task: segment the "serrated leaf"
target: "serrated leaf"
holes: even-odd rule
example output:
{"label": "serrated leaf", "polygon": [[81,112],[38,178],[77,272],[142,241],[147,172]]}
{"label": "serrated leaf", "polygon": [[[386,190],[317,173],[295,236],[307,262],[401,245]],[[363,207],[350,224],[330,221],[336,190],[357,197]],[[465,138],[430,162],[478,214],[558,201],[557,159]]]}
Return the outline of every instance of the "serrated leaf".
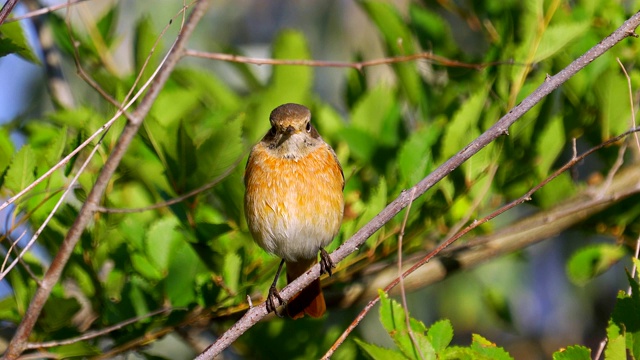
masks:
{"label": "serrated leaf", "polygon": [[604,352],[604,356],[605,360],[609,360],[626,359],[625,338],[624,332],[620,328],[620,327],[613,322],[609,322],[607,329],[607,344]]}
{"label": "serrated leaf", "polygon": [[454,331],[450,321],[448,319],[444,319],[436,322],[429,327],[427,334],[429,341],[433,347],[438,355],[441,351],[445,350],[452,340],[453,339]]}
{"label": "serrated leaf", "polygon": [[581,22],[577,22],[561,24],[557,24],[549,26],[544,33],[540,42],[532,62],[539,62],[554,55],[563,49],[577,38],[583,35],[591,26],[591,21],[585,21]]}
{"label": "serrated leaf", "polygon": [[480,355],[496,360],[514,360],[503,348],[499,347],[494,343],[483,337],[477,334],[472,334],[472,340],[471,349],[475,351]]}
{"label": "serrated leaf", "polygon": [[575,345],[573,346],[569,346],[565,349],[561,349],[553,354],[553,360],[591,360],[591,349],[583,346]]}
{"label": "serrated leaf", "polygon": [[602,243],[585,247],[578,250],[572,255],[567,264],[567,272],[570,280],[577,285],[585,285],[593,278],[603,273],[625,256],[625,250],[620,246]]}
{"label": "serrated leaf", "polygon": [[145,250],[149,259],[164,276],[168,270],[169,264],[170,252],[166,249],[172,249],[179,240],[180,234],[176,229],[178,222],[175,217],[164,217],[159,219],[151,225],[145,235]]}
{"label": "serrated leaf", "polygon": [[12,22],[10,23],[5,23],[0,26],[0,57],[13,53],[17,54],[24,59],[35,64],[39,65],[40,61],[36,55],[28,41],[20,22]]}
{"label": "serrated leaf", "polygon": [[370,357],[375,360],[406,360],[407,358],[401,353],[399,351],[385,348],[372,344],[368,343],[356,338],[355,341],[358,346]]}
{"label": "serrated leaf", "polygon": [[382,324],[403,354],[408,358],[416,358],[435,359],[435,352],[433,347],[429,342],[428,338],[424,336],[426,329],[425,325],[421,322],[412,318],[409,319],[409,324],[413,333],[413,340],[410,336],[406,318],[407,314],[401,305],[387,296],[385,292],[379,289],[380,303],[380,320]]}
{"label": "serrated leaf", "polygon": [[553,116],[548,122],[543,130],[542,130],[536,143],[536,154],[537,158],[535,170],[541,178],[546,177],[555,161],[562,151],[566,141],[562,116]]}
{"label": "serrated leaf", "polygon": [[4,184],[6,188],[16,193],[20,191],[30,184],[35,180],[35,174],[37,163],[36,155],[29,144],[26,144],[14,155],[12,159],[4,179]]}

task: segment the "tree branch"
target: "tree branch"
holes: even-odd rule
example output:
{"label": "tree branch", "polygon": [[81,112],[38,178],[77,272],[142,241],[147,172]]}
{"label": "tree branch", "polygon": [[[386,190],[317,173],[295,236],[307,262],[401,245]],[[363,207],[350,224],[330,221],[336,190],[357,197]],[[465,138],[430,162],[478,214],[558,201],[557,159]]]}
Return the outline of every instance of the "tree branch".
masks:
{"label": "tree branch", "polygon": [[142,100],[139,107],[132,113],[131,118],[123,130],[118,142],[101,171],[78,216],[61,245],[57,254],[42,281],[42,285],[36,292],[22,321],[19,326],[4,355],[4,359],[15,359],[24,351],[28,337],[32,330],[54,286],[59,280],[61,273],[82,233],[90,221],[109,181],[115,172],[121,160],[163,86],[174,68],[184,54],[184,49],[187,41],[198,22],[202,17],[208,4],[207,0],[200,0],[195,5],[193,10],[168,55],[167,60],[159,71],[157,76]]}
{"label": "tree branch", "polygon": [[[629,19],[619,28],[556,75],[547,77],[544,83],[485,132],[412,188],[405,191],[335,251],[331,255],[334,264],[342,260],[355,251],[372,235],[416,198],[420,196],[484,147],[502,135],[508,135],[508,129],[514,123],[525,113],[583,68],[616,44],[629,36],[637,36],[634,31],[640,24],[640,11]],[[199,355],[197,359],[210,359],[219,354],[248,329],[267,315],[265,303],[248,310],[242,318],[227,331],[212,345]],[[320,266],[316,265],[280,291],[281,298],[288,300],[294,295],[320,276]]]}

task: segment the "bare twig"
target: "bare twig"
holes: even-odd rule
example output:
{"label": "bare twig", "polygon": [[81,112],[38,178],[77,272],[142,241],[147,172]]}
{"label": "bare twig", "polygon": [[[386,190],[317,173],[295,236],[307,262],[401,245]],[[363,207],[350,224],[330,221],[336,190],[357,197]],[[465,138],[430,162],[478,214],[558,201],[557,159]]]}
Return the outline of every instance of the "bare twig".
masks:
{"label": "bare twig", "polygon": [[56,5],[44,7],[40,8],[41,9],[31,11],[23,15],[14,17],[5,21],[7,23],[35,17],[38,16],[53,12],[54,11],[69,7],[89,0],[69,0],[69,1]]}
{"label": "bare twig", "polygon": [[16,0],[7,0],[0,11],[0,25],[2,25],[5,21],[8,16],[16,5],[18,1]]}
{"label": "bare twig", "polygon": [[[503,135],[507,135],[509,127],[546,96],[594,60],[619,42],[630,36],[636,36],[634,31],[640,23],[640,11],[631,17],[619,28],[557,74],[550,77],[530,95],[510,111],[489,129],[413,187],[409,191],[405,191],[335,251],[331,254],[331,258],[334,263],[338,263],[361,246],[367,239],[409,204],[409,202],[420,196],[488,144]],[[227,347],[249,328],[268,314],[264,303],[251,309],[213,344],[197,357],[200,359],[211,359]],[[280,291],[280,295],[286,301],[320,276],[320,266],[316,265]]]}
{"label": "bare twig", "polygon": [[[634,105],[632,88],[631,81],[630,77],[626,69],[621,62],[619,58],[616,59],[622,70],[625,76],[627,83],[629,98],[631,113],[632,124],[631,125],[632,127],[636,127],[636,121]],[[633,135],[636,141],[637,148],[640,152],[640,139],[637,133]]]}
{"label": "bare twig", "polygon": [[203,15],[208,4],[205,0],[196,2],[194,8],[169,53],[166,61],[161,68],[138,107],[123,130],[113,151],[107,160],[74,223],[69,230],[42,282],[42,286],[37,290],[21,323],[18,327],[15,335],[9,344],[4,356],[5,359],[15,359],[24,351],[27,340],[53,287],[59,280],[61,273],[82,233],[91,220],[97,205],[100,201],[108,184],[116,169],[143,121],[168,78],[171,72],[184,54],[184,47],[196,25]]}
{"label": "bare twig", "polygon": [[[405,215],[402,222],[400,232],[398,236],[398,255],[397,265],[401,296],[402,303],[405,313],[405,325],[406,327],[415,352],[419,355],[420,359],[424,360],[424,356],[421,348],[415,338],[415,336],[411,327],[409,311],[407,303],[402,274],[402,245],[406,226],[413,201],[408,204],[408,205],[405,211]],[[411,192],[415,192],[414,188]],[[412,197],[416,195],[413,193]]]}
{"label": "bare twig", "polygon": [[174,309],[168,308],[162,308],[152,312],[126,320],[100,330],[86,332],[79,336],[63,340],[34,343],[28,343],[24,349],[36,349],[53,347],[71,344],[103,336],[109,333],[122,328],[126,326],[156,315],[170,312]]}
{"label": "bare twig", "polygon": [[406,62],[417,60],[429,60],[446,66],[468,68],[477,70],[481,70],[489,66],[504,64],[515,64],[512,62],[496,62],[481,64],[471,64],[449,59],[430,53],[422,53],[384,58],[358,62],[329,61],[294,59],[278,59],[256,58],[230,54],[204,52],[202,51],[187,49],[185,55],[190,56],[222,61],[259,65],[292,65],[316,67],[352,68],[360,71],[366,67]]}

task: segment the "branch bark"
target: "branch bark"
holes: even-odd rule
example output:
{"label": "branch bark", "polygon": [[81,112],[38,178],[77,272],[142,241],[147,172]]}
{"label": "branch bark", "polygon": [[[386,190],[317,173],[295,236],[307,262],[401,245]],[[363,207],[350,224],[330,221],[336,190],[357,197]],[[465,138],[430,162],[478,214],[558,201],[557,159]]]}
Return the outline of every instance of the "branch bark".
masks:
{"label": "branch bark", "polygon": [[[373,234],[402,210],[412,201],[423,194],[437,183],[484,147],[502,135],[508,135],[508,128],[545,97],[594,60],[603,54],[619,42],[630,36],[638,37],[634,31],[640,24],[640,11],[631,17],[619,28],[557,74],[553,76],[548,76],[544,83],[485,132],[412,188],[405,191],[340,247],[330,255],[335,264],[342,260],[355,251]],[[198,359],[211,359],[219,354],[247,330],[267,315],[265,303],[249,309],[242,318],[227,331],[215,342],[196,358]],[[320,276],[320,266],[316,265],[279,292],[286,301]]]}
{"label": "branch bark", "polygon": [[28,338],[54,286],[59,280],[61,273],[82,233],[91,220],[110,180],[156,98],[173,70],[184,54],[185,46],[196,25],[205,13],[209,1],[201,0],[195,4],[194,8],[185,24],[168,56],[166,61],[137,109],[132,114],[130,120],[122,131],[117,144],[101,171],[79,214],[62,243],[59,250],[42,280],[42,285],[36,292],[23,319],[10,343],[3,357],[5,359],[16,359],[25,349]]}

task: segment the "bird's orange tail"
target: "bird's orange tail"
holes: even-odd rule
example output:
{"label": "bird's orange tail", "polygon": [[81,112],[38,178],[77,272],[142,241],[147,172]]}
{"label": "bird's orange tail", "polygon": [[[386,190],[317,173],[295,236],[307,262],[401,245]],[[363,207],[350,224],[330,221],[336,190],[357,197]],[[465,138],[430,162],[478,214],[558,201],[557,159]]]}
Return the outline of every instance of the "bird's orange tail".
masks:
{"label": "bird's orange tail", "polygon": [[[320,280],[316,279],[309,285],[289,301],[287,305],[287,313],[291,318],[296,319],[303,317],[306,314],[314,318],[319,318],[326,312],[326,306],[321,286]],[[312,260],[294,263],[290,262],[286,262],[287,278],[288,284],[304,273],[313,265],[317,263],[317,258]]]}

